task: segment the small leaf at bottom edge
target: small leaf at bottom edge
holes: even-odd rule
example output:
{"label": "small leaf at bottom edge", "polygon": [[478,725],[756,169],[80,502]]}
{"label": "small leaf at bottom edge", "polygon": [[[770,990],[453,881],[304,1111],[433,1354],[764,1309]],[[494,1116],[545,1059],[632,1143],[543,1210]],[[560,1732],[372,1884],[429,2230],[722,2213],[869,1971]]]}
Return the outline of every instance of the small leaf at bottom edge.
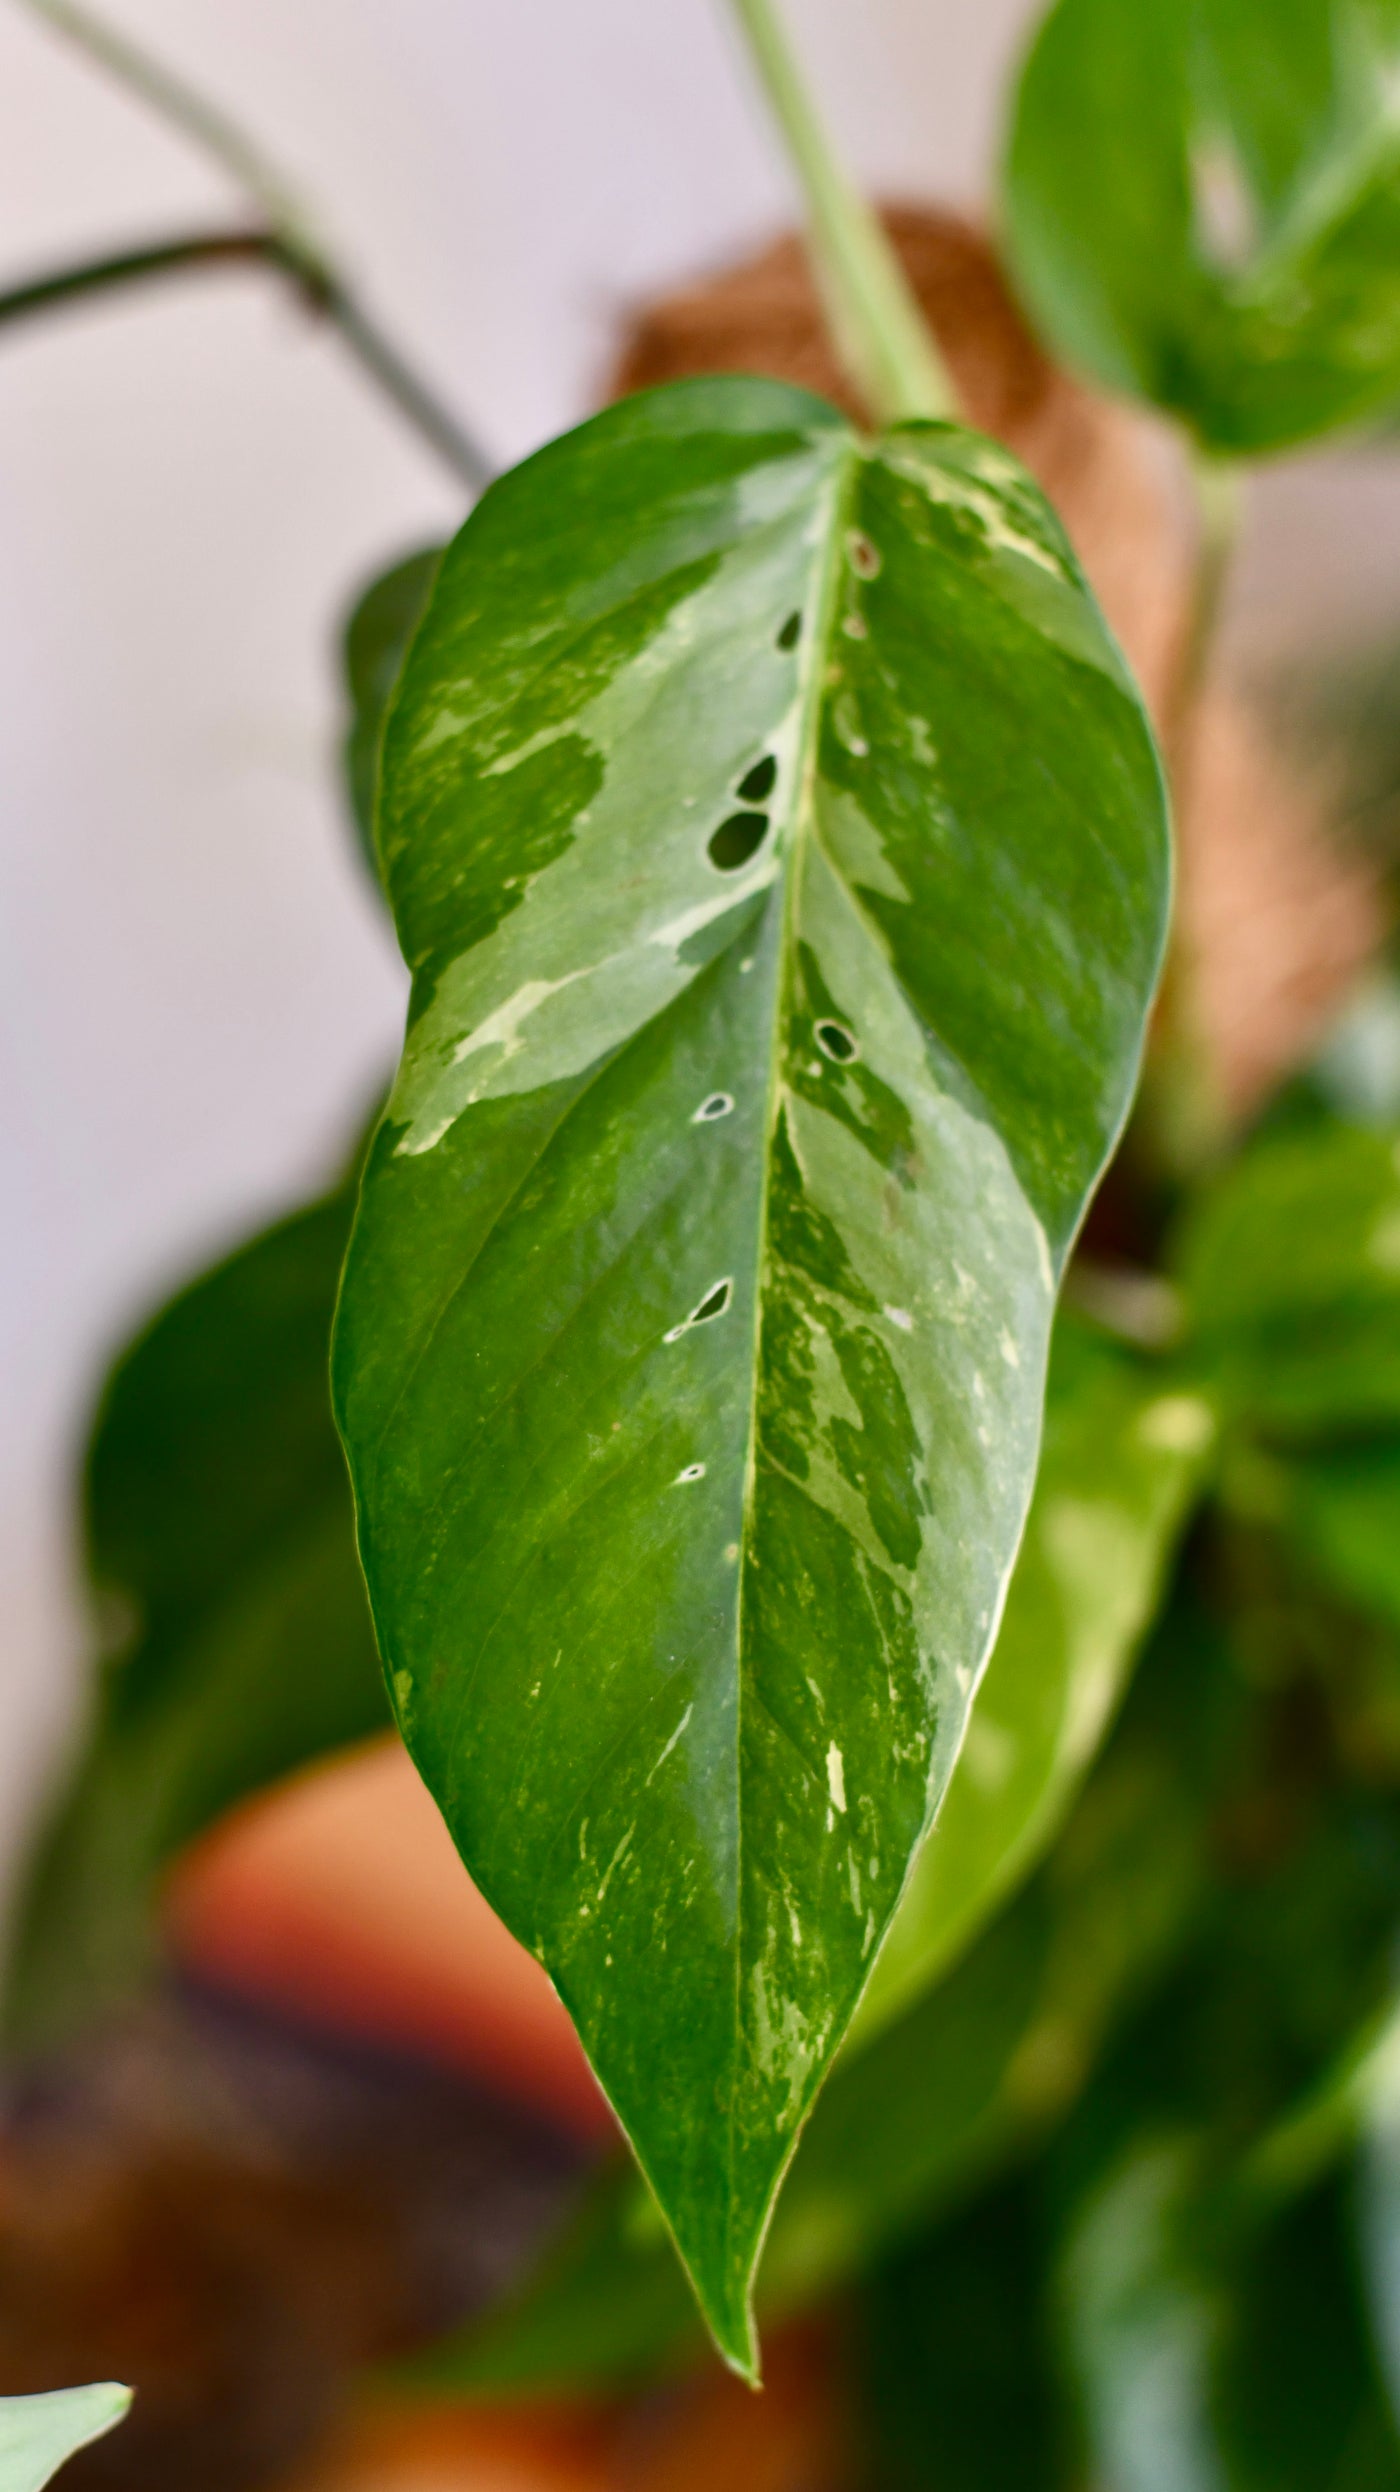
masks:
{"label": "small leaf at bottom edge", "polygon": [[120,2423],[130,2407],[133,2392],[122,2384],[107,2382],[26,2396],[0,2398],[0,2492],[40,2492],[69,2458]]}

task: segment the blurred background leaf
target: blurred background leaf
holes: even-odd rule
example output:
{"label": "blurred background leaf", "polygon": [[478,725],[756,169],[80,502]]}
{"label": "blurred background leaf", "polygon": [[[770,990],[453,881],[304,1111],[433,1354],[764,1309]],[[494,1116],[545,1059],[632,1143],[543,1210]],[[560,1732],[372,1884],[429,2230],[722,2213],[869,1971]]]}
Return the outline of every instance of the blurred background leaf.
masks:
{"label": "blurred background leaf", "polygon": [[430,545],[403,558],[368,584],[354,605],[345,628],[342,647],[343,671],[351,715],[343,752],[343,766],[352,817],[364,855],[377,886],[379,879],[374,820],[385,715],[409,646],[428,603],[442,555],[443,547]]}
{"label": "blurred background leaf", "polygon": [[1195,1355],[1236,1415],[1290,1440],[1400,1422],[1400,1142],[1394,1133],[1326,1123],[1261,1141],[1193,1202],[1176,1245],[1176,1264],[1191,1315]]}
{"label": "blurred background leaf", "polygon": [[1111,1720],[1141,1639],[1154,1616],[1178,1536],[1200,1489],[1217,1432],[1212,1407],[1200,1394],[1173,1390],[1170,1375],[1130,1356],[1064,1311],[1054,1335],[1041,1461],[1033,1503],[994,1651],[983,1679],[949,1795],[919,1858],[846,2042],[855,2051],[942,1973],[1051,1841]]}
{"label": "blurred background leaf", "polygon": [[97,1617],[107,1647],[87,1740],[35,1850],[12,1936],[5,2015],[10,2044],[28,2051],[53,2044],[142,1979],[154,1961],[153,1901],[160,1870],[178,1849],[241,1798],[326,1752],[387,1727],[389,1716],[355,1548],[350,1490],[329,1407],[328,1342],[339,1272],[354,1202],[354,1171],[328,1196],[263,1233],[183,1290],[117,1360],[103,1395],[86,1463],[86,1547]]}
{"label": "blurred background leaf", "polygon": [[1057,0],[1034,42],[1017,92],[1003,201],[1013,268],[1046,335],[1063,358],[1116,390],[1128,389],[1180,417],[1211,452],[1261,456],[1384,411],[1400,396],[1400,305],[1393,274],[1400,233],[1400,153],[1392,102],[1397,23],[1393,0],[1134,0]]}

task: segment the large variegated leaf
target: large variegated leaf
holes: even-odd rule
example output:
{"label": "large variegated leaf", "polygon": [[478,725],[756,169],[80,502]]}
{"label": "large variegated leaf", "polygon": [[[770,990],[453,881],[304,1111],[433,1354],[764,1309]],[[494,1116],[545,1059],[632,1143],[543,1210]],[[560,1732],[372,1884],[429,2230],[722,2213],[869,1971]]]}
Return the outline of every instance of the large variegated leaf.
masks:
{"label": "large variegated leaf", "polygon": [[1394,102],[1400,70],[1400,0],[1056,0],[1032,49],[1020,86],[1007,165],[1006,212],[1013,267],[1049,338],[1070,361],[1181,416],[1209,449],[1250,455],[1279,449],[1391,406],[1400,396],[1400,129]]}
{"label": "large variegated leaf", "polygon": [[404,1061],[367,1171],[337,1327],[336,1379],[377,1626],[404,1734],[483,1891],[550,1970],[649,2175],[723,2349],[751,2369],[750,2278],[782,2169],[858,1997],[950,1769],[997,1619],[1034,1475],[1049,1319],[1063,1257],[1129,1098],[1162,935],[1167,873],[1160,775],[1139,706],[1053,516],[1013,460],[954,426],[906,425],[870,446],[822,403],[770,383],[693,382],[608,411],[490,491],[446,558],[386,730],[379,849],[414,987]]}

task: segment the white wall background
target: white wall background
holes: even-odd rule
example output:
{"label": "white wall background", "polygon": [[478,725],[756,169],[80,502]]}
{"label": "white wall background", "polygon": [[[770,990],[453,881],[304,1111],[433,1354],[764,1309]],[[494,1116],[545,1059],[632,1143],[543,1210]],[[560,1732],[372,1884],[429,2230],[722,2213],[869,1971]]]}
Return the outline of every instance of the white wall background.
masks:
{"label": "white wall background", "polygon": [[[72,1710],[84,1639],[72,1564],[70,1471],[100,1359],[142,1309],[201,1257],[295,1195],[331,1159],[393,1048],[403,1001],[397,955],[345,839],[330,763],[338,722],[331,630],[352,584],[404,545],[453,524],[458,498],[433,463],[263,275],[182,281],[0,337],[0,1875]],[[718,0],[169,0],[109,0],[124,24],[243,114],[298,176],[372,298],[501,457],[516,456],[586,409],[626,302],[755,240],[791,214],[791,201]],[[10,0],[0,0],[0,286],[64,258],[216,218],[233,204],[217,176]],[[851,160],[873,185],[976,203],[987,187],[1002,76],[1030,8],[1025,0],[788,0],[794,30]],[[1352,461],[1294,473],[1271,488],[1253,560],[1258,611],[1286,618],[1306,575],[1310,615],[1399,608],[1394,523],[1376,528],[1374,473]]]}

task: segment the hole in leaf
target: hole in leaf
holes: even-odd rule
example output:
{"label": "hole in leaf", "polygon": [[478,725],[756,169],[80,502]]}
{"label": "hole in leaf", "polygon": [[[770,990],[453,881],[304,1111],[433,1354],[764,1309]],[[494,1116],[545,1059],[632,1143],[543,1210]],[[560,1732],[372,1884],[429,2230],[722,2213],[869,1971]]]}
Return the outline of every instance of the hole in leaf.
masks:
{"label": "hole in leaf", "polygon": [[694,1463],[685,1467],[677,1475],[676,1484],[691,1484],[705,1477],[706,1466],[702,1463]]}
{"label": "hole in leaf", "polygon": [[770,820],[766,813],[744,811],[735,813],[722,823],[709,840],[708,853],[715,866],[723,872],[737,871],[751,859],[767,835]]}
{"label": "hole in leaf", "polygon": [[730,1301],[732,1284],[728,1278],[716,1284],[690,1318],[691,1324],[700,1324],[722,1315],[727,1309]]}
{"label": "hole in leaf", "polygon": [[728,1277],[714,1285],[689,1316],[668,1331],[664,1337],[666,1344],[672,1344],[693,1328],[723,1315],[729,1307],[732,1291],[732,1282]]}
{"label": "hole in leaf", "polygon": [[829,1059],[839,1064],[849,1063],[859,1052],[855,1037],[840,1024],[829,1019],[816,1024],[816,1041]]}
{"label": "hole in leaf", "polygon": [[705,1099],[695,1113],[692,1122],[717,1121],[731,1113],[735,1104],[733,1097],[725,1092],[716,1092]]}
{"label": "hole in leaf", "polygon": [[802,618],[800,612],[795,611],[786,618],[777,635],[777,647],[784,651],[791,651],[797,646],[801,631]]}
{"label": "hole in leaf", "polygon": [[777,776],[777,762],[775,756],[767,755],[755,764],[740,782],[737,791],[739,797],[749,804],[760,805],[767,801],[773,790]]}
{"label": "hole in leaf", "polygon": [[881,568],[881,556],[869,538],[859,532],[852,532],[847,541],[847,550],[852,567],[860,577],[868,579],[876,577]]}

